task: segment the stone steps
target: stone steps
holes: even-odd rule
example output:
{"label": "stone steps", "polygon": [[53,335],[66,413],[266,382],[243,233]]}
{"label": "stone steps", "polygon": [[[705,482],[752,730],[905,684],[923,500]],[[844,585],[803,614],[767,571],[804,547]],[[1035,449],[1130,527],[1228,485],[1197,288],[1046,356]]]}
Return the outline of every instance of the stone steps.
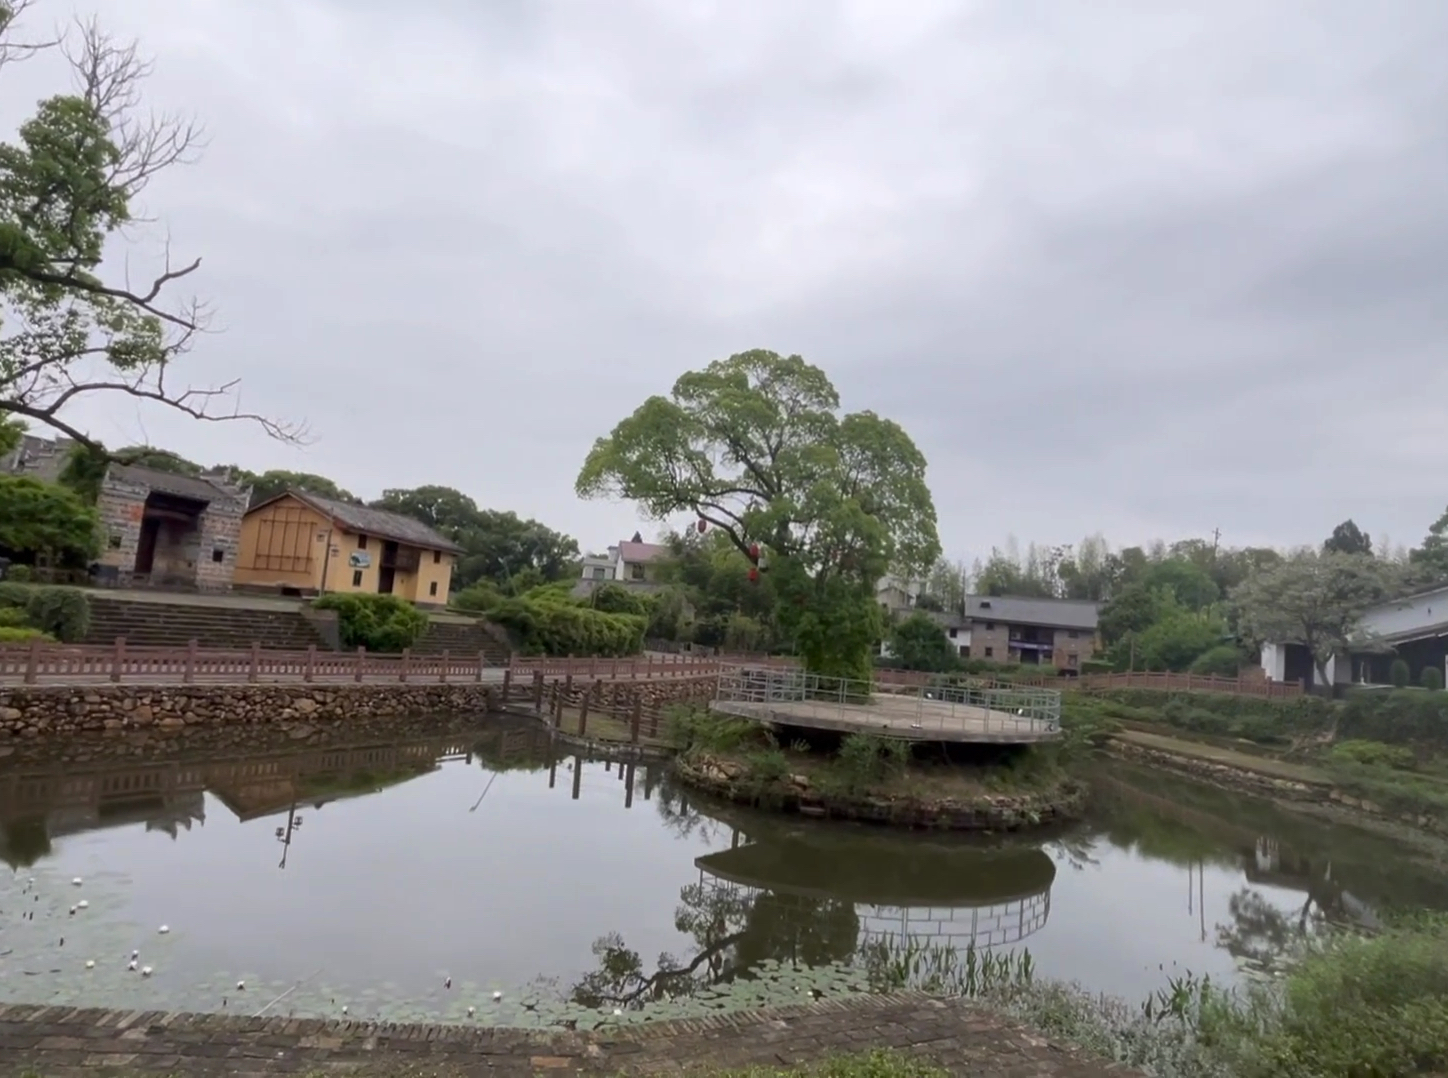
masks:
{"label": "stone steps", "polygon": [[319,632],[298,610],[288,610],[127,600],[91,595],[91,623],[85,644],[109,645],[122,636],[130,646],[185,648],[193,638],[201,648],[245,650],[255,641],[266,649],[304,651],[310,646],[331,650]]}
{"label": "stone steps", "polygon": [[431,620],[423,636],[412,650],[419,655],[437,655],[445,651],[457,656],[472,656],[482,652],[490,665],[500,666],[508,664],[509,650],[479,622],[470,622]]}

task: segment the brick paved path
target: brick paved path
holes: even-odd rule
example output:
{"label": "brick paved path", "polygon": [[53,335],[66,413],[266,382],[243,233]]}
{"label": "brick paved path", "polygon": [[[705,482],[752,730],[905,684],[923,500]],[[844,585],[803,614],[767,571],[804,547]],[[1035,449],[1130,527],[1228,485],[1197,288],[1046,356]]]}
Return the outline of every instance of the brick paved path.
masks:
{"label": "brick paved path", "polygon": [[842,1052],[886,1046],[918,1053],[959,1074],[985,1078],[1120,1078],[1131,1073],[1087,1059],[971,1004],[907,994],[824,1002],[801,1008],[749,1012],[596,1033],[542,1033],[449,1026],[412,1026],[266,1018],[0,1006],[0,1074],[98,1078],[100,1074],[204,1076],[319,1075],[326,1074],[514,1078],[575,1074],[657,1073],[697,1067],[792,1064]]}

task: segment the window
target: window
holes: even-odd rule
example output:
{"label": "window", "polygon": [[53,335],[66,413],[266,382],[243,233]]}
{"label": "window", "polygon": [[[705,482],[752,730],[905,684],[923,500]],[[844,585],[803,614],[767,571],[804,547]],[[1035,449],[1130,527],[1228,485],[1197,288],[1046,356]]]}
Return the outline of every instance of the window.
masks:
{"label": "window", "polygon": [[643,563],[629,563],[629,573],[630,579],[641,581],[645,579],[645,567]]}
{"label": "window", "polygon": [[1067,656],[1067,666],[1075,668],[1078,664],[1078,655],[1075,653],[1069,653]]}
{"label": "window", "polygon": [[993,658],[993,648],[989,646],[984,648],[984,657],[989,658]]}
{"label": "window", "polygon": [[220,563],[224,562],[225,552],[223,548],[213,548],[211,555],[211,559],[213,563]]}
{"label": "window", "polygon": [[995,631],[995,622],[986,622],[985,627],[986,631]]}
{"label": "window", "polygon": [[352,581],[352,587],[362,587],[363,571],[359,569],[353,572]]}
{"label": "window", "polygon": [[441,558],[441,551],[433,551],[433,564],[440,564]]}
{"label": "window", "polygon": [[1068,630],[1066,635],[1070,639],[1078,639],[1078,634],[1076,630]]}
{"label": "window", "polygon": [[357,542],[357,550],[366,550],[368,543],[368,537],[365,535],[359,534]]}
{"label": "window", "polygon": [[969,644],[959,646],[959,653],[961,657],[970,658],[971,649]]}
{"label": "window", "polygon": [[123,536],[119,533],[114,532],[110,534],[108,544],[110,549],[120,549],[123,542]]}
{"label": "window", "polygon": [[991,609],[991,602],[988,600],[982,600],[979,605],[981,609]]}
{"label": "window", "polygon": [[438,584],[436,580],[429,583],[429,596],[435,596],[438,594]]}
{"label": "window", "polygon": [[951,628],[948,630],[948,634],[951,639],[957,638],[957,628]]}

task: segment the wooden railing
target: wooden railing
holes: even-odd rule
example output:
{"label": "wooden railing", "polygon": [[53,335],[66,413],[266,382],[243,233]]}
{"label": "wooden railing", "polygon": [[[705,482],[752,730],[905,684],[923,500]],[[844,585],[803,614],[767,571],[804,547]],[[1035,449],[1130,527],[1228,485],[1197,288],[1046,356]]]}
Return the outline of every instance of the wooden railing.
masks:
{"label": "wooden railing", "polygon": [[[295,681],[483,681],[486,675],[504,672],[483,654],[374,654],[360,648],[352,652],[272,650],[254,642],[248,649],[201,648],[194,640],[188,647],[132,647],[120,638],[112,646],[66,645],[35,641],[19,645],[0,645],[0,684],[81,684],[101,681],[161,683]],[[623,659],[517,659],[510,665],[514,680],[540,673],[544,678],[634,680],[701,676],[717,673],[717,662],[682,657],[682,661],[647,658]]]}
{"label": "wooden railing", "polygon": [[512,656],[509,665],[511,670],[526,673],[541,672],[547,677],[572,677],[602,678],[611,680],[668,677],[690,677],[717,673],[721,663],[716,659],[677,654],[666,655],[613,658],[590,657],[578,658],[530,657]]}
{"label": "wooden railing", "polygon": [[[1301,696],[1306,691],[1302,681],[1276,682],[1260,676],[1240,675],[1236,677],[1183,673],[1137,671],[1083,675],[1063,686],[1088,691],[1119,689],[1145,689],[1174,692],[1210,692],[1270,698],[1288,698]],[[1062,688],[1062,679],[1041,679]]]}

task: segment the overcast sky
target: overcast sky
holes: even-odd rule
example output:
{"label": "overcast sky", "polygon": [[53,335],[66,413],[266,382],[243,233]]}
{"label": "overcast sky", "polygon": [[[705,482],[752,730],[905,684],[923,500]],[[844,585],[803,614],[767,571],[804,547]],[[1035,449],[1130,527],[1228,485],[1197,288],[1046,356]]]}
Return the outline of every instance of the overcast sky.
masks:
{"label": "overcast sky", "polygon": [[[308,424],[316,441],[303,451],[270,442],[255,428],[195,424],[119,402],[71,415],[111,445],[148,440],[200,460],[321,472],[367,498],[388,487],[440,482],[604,546],[642,526],[631,506],[577,502],[572,483],[592,440],[683,371],[751,347],[800,353],[832,375],[848,409],[870,408],[902,422],[927,455],[946,553],[969,558],[1009,537],[1068,543],[1098,529],[1117,543],[1221,532],[1228,544],[1316,542],[1348,515],[1373,534],[1415,543],[1448,502],[1448,9],[1444,0],[979,0],[606,0],[104,0],[103,20],[156,57],[151,101],[200,115],[211,139],[203,161],[152,186],[144,207],[164,221],[176,252],[205,258],[197,283],[225,326],[186,359],[198,381],[241,375],[247,407]],[[0,78],[0,130],[6,138],[34,100],[64,83],[64,71],[38,60]],[[34,24],[64,18],[69,0],[42,0]],[[137,238],[153,254],[159,231]]]}

